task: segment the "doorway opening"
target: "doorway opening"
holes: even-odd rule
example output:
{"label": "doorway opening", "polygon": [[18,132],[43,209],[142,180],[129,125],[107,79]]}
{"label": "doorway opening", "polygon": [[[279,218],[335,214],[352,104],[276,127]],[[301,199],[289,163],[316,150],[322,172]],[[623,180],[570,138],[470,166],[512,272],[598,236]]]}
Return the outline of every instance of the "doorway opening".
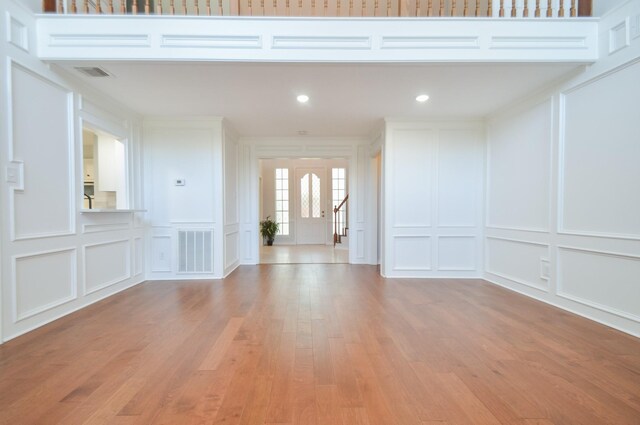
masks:
{"label": "doorway opening", "polygon": [[268,264],[337,263],[349,263],[349,251],[348,216],[349,212],[348,191],[348,160],[341,158],[336,159],[259,159],[259,211],[260,221],[271,219],[279,225],[271,246],[266,238],[260,238],[259,263]]}

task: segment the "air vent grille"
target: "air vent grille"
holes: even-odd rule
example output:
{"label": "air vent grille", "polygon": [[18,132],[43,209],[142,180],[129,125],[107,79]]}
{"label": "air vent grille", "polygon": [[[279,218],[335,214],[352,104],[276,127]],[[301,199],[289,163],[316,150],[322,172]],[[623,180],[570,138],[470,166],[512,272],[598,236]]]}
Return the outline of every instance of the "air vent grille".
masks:
{"label": "air vent grille", "polygon": [[213,231],[209,229],[205,230],[178,230],[178,273],[213,273]]}
{"label": "air vent grille", "polygon": [[98,67],[75,67],[75,69],[81,73],[90,77],[108,77],[111,75],[103,69]]}

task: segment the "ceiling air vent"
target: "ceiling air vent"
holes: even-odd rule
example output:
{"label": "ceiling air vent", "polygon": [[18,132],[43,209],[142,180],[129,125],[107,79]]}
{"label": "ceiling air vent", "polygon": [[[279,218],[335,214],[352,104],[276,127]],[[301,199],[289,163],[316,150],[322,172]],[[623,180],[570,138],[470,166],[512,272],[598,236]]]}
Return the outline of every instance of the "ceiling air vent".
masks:
{"label": "ceiling air vent", "polygon": [[75,69],[89,77],[108,77],[111,75],[101,68],[97,67],[75,67]]}

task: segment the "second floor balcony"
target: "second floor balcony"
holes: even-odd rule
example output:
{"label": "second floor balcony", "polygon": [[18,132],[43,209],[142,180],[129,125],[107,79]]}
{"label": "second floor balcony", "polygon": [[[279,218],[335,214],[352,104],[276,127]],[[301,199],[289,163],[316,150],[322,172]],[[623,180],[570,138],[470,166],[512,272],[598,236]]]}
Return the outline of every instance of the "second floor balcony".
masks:
{"label": "second floor balcony", "polygon": [[43,13],[37,15],[38,57],[48,60],[118,60],[283,61],[392,62],[560,62],[589,63],[598,58],[598,19],[583,15],[591,15],[591,2],[575,0],[45,0]]}

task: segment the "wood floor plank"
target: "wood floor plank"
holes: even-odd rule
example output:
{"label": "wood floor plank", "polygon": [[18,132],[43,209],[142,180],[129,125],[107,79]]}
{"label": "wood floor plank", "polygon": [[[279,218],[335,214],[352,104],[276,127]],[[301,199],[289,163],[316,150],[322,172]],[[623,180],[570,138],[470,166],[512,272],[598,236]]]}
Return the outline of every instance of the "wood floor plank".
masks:
{"label": "wood floor plank", "polygon": [[235,338],[242,325],[244,319],[240,317],[232,317],[229,321],[220,337],[218,338],[205,359],[200,366],[200,370],[216,370],[222,359],[226,353],[231,343]]}
{"label": "wood floor plank", "polygon": [[374,266],[336,265],[242,266],[222,281],[145,282],[0,346],[0,425],[65,424],[244,425],[609,425],[640,425],[640,339],[476,279],[383,279]]}

